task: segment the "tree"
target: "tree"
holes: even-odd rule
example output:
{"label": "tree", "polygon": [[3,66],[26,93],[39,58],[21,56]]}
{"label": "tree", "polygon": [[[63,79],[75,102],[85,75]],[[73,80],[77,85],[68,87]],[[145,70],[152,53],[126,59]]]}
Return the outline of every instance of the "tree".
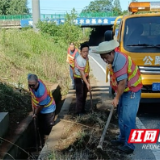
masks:
{"label": "tree", "polygon": [[122,15],[128,15],[129,13],[129,11],[128,10],[124,10],[122,13]]}
{"label": "tree", "polygon": [[89,5],[85,7],[82,11],[82,13],[93,12],[101,12],[112,11],[113,7],[112,4],[112,0],[93,0],[95,1],[91,1]]}
{"label": "tree", "polygon": [[0,3],[0,14],[2,15],[6,15],[7,13],[7,11],[10,6],[9,2],[10,4],[10,1],[8,0],[1,0]]}
{"label": "tree", "polygon": [[118,13],[118,15],[122,14],[122,9],[121,8],[120,1],[118,0],[114,0],[114,4],[113,11],[117,13]]}
{"label": "tree", "polygon": [[65,17],[65,21],[64,24],[58,25],[55,24],[55,22],[51,22],[49,23],[46,21],[39,21],[37,27],[38,28],[39,28],[41,32],[49,35],[54,37],[53,38],[55,43],[59,43],[59,45],[64,43],[69,45],[72,41],[78,48],[79,46],[79,44],[85,41],[88,41],[89,36],[92,30],[91,28],[83,30],[80,25],[75,25],[75,20],[77,17],[77,13],[74,8],[69,15],[68,12]]}
{"label": "tree", "polygon": [[27,0],[0,0],[0,15],[12,15],[23,14],[27,14],[29,13],[29,9],[27,7]]}

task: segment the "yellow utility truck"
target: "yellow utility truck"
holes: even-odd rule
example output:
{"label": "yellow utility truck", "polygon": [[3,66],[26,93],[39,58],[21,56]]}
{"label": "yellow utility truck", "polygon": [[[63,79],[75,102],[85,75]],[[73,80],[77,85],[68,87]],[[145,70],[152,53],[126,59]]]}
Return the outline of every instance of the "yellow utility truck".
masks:
{"label": "yellow utility truck", "polygon": [[[123,16],[117,17],[113,26],[113,31],[109,30],[105,32],[105,41],[110,40],[114,38],[118,20],[120,20],[118,31],[118,35],[116,38],[119,43],[119,51],[128,55],[132,57],[132,58],[139,68],[141,73],[143,86],[141,95],[142,101],[147,102],[160,102],[160,1],[158,2],[131,2],[128,9],[129,9],[130,14]],[[110,94],[113,94],[113,91],[110,87]]]}

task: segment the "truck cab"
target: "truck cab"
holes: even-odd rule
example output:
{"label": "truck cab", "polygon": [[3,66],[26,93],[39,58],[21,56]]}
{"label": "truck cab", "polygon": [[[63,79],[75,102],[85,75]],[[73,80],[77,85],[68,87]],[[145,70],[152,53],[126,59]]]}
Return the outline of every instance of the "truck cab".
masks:
{"label": "truck cab", "polygon": [[[115,33],[117,25],[116,23],[118,19],[122,19],[121,20],[118,30],[118,34],[116,38],[119,43],[119,51],[126,54],[130,56],[137,65],[141,73],[143,86],[142,90],[141,99],[142,102],[160,102],[160,2],[131,2],[129,6],[130,15],[123,16],[117,17],[113,27],[113,31],[106,31],[105,36],[105,40],[111,39],[115,37]],[[113,90],[110,89],[110,94],[113,94]]]}

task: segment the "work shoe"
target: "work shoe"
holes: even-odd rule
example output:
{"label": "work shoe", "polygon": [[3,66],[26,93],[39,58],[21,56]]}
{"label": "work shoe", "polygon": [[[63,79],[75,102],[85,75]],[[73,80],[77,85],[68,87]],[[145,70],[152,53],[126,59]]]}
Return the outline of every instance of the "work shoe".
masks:
{"label": "work shoe", "polygon": [[118,149],[123,152],[129,154],[133,153],[134,150],[129,147],[125,145],[121,146],[119,146]]}
{"label": "work shoe", "polygon": [[124,145],[124,142],[121,141],[117,139],[113,140],[111,140],[111,144],[114,145]]}

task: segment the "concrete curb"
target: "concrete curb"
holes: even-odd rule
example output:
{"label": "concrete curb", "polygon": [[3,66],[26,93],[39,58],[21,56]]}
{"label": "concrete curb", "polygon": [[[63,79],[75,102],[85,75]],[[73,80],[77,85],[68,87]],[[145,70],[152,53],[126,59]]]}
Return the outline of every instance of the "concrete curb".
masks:
{"label": "concrete curb", "polygon": [[[70,106],[72,102],[73,96],[75,93],[75,91],[73,90],[69,90],[69,91],[64,102],[60,112],[56,121],[56,123],[54,127],[53,127],[51,132],[47,140],[45,145],[41,151],[41,152],[38,158],[40,160],[46,159],[46,154],[48,154],[54,150],[51,149],[55,147],[53,146],[56,146],[61,135],[56,132],[62,131],[63,127],[62,122],[61,123],[60,119],[63,119],[64,115],[66,115],[68,113]],[[57,133],[56,135],[53,133]]]}
{"label": "concrete curb", "polygon": [[0,137],[3,137],[7,132],[9,125],[9,116],[8,112],[0,112]]}
{"label": "concrete curb", "polygon": [[[10,144],[12,143],[8,143],[4,142],[2,146],[0,146],[0,150],[1,156],[0,154],[0,159],[12,159],[11,156],[13,156],[15,160],[16,159],[21,159],[26,158],[27,154],[23,154],[25,153],[23,151],[19,149],[15,146],[16,145],[22,148],[25,149],[26,149],[33,145],[34,141],[34,128],[32,114],[34,113],[30,112],[28,117],[27,117],[21,122],[16,130],[14,136],[8,141],[11,141],[14,145]],[[61,96],[59,84],[58,86],[57,84],[51,87],[52,93],[56,102],[58,102],[60,100]]]}

